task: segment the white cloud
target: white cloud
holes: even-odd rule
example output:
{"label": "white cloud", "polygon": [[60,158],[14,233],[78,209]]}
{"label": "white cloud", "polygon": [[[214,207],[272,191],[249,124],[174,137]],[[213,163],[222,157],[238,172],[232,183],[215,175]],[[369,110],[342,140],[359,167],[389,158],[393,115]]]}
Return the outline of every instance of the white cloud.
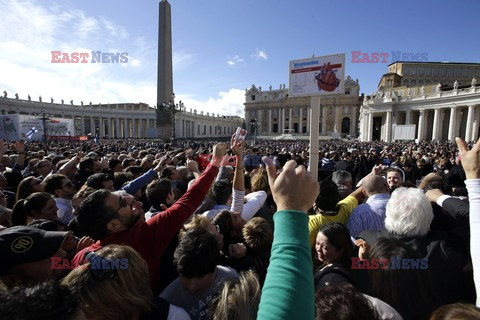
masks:
{"label": "white cloud", "polygon": [[218,94],[218,97],[211,97],[206,101],[200,101],[194,98],[190,95],[182,95],[176,96],[176,100],[182,100],[186,107],[188,111],[196,109],[197,112],[204,111],[204,113],[208,112],[211,114],[213,113],[223,115],[235,115],[239,116],[244,117],[244,111],[245,91],[240,89],[232,88],[227,91],[223,91]]}
{"label": "white cloud", "polygon": [[244,60],[242,57],[241,59],[239,55],[234,55],[232,58],[228,57],[227,64],[232,66],[240,62],[243,62]]}
{"label": "white cloud", "polygon": [[191,65],[194,61],[195,55],[190,53],[188,53],[183,50],[173,50],[172,57],[173,70],[175,71],[183,69]]}
{"label": "white cloud", "polygon": [[[68,8],[58,4],[54,6],[47,6],[40,1],[0,0],[0,30],[9,30],[0,34],[0,95],[5,89],[10,97],[17,93],[21,99],[26,99],[29,93],[35,102],[41,95],[44,101],[49,101],[52,96],[56,103],[63,99],[67,104],[72,98],[77,105],[82,100],[86,105],[90,102],[97,103],[146,102],[152,106],[156,103],[156,77],[145,77],[139,70],[156,68],[156,47],[142,37],[132,39],[125,28],[106,19],[89,16],[81,10]],[[192,99],[186,94],[184,99],[179,95],[178,100],[184,100],[187,107],[227,115],[243,115],[244,90],[231,89],[205,101]],[[87,52],[101,50],[107,52],[129,52],[127,64],[115,64],[89,63],[73,63],[51,63],[52,57],[51,51],[74,52]],[[180,50],[174,50],[173,59],[174,70],[190,66],[195,60],[195,54]]]}
{"label": "white cloud", "polygon": [[265,49],[261,50],[257,48],[256,51],[257,52],[253,55],[251,56],[258,60],[267,60],[268,58],[268,57],[267,53]]}

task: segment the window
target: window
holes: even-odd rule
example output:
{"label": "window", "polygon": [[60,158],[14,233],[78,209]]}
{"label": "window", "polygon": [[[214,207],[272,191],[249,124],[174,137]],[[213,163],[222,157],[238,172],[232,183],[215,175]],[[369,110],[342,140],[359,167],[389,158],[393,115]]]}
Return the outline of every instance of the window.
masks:
{"label": "window", "polygon": [[251,100],[254,101],[255,101],[255,97],[256,99],[255,95],[251,95]]}
{"label": "window", "polygon": [[210,124],[210,136],[212,133],[212,126]]}

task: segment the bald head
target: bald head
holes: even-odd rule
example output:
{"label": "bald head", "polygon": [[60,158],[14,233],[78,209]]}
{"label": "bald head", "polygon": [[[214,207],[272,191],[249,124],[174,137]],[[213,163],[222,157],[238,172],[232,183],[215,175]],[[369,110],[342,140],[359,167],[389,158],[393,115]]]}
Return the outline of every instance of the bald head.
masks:
{"label": "bald head", "polygon": [[369,196],[380,193],[387,193],[389,192],[386,186],[386,181],[382,176],[376,175],[371,175],[366,177],[362,184],[366,193]]}

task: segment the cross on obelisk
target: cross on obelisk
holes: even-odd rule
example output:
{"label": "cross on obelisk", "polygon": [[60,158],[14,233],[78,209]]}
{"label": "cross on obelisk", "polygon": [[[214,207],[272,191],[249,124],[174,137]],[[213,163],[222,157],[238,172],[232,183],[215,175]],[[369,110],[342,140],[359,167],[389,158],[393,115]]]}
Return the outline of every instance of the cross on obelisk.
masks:
{"label": "cross on obelisk", "polygon": [[173,105],[173,85],[172,62],[171,10],[170,5],[167,0],[162,0],[159,4],[159,23],[158,46],[157,87],[157,119],[156,124],[158,137],[167,141],[172,137],[173,117],[168,107],[166,108],[162,107],[168,104]]}

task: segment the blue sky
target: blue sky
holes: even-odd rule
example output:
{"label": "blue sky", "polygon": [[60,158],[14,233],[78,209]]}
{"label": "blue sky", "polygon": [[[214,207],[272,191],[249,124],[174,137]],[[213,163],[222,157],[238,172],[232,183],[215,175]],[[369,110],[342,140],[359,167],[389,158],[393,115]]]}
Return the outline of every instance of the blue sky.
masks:
{"label": "blue sky", "polygon": [[[254,84],[266,90],[271,85],[275,88],[284,83],[288,86],[288,61],[342,52],[346,54],[346,74],[359,79],[361,91],[368,94],[375,91],[381,75],[386,72],[388,63],[351,63],[352,51],[381,52],[428,53],[428,61],[480,62],[480,45],[476,23],[480,9],[480,1],[472,0],[446,1],[362,1],[338,0],[334,1],[238,0],[171,0],[174,72],[174,89],[178,100],[184,101],[187,107],[220,114],[243,115],[244,89]],[[158,1],[68,0],[56,1],[42,0],[0,0],[0,91],[6,90],[12,97],[17,91],[24,100],[29,93],[35,101],[40,94],[46,100],[51,99],[89,103],[146,102],[153,106],[156,101],[156,80],[158,13]],[[128,52],[128,62],[124,64],[52,64],[51,53],[54,49],[69,53],[96,50],[106,52]]]}

